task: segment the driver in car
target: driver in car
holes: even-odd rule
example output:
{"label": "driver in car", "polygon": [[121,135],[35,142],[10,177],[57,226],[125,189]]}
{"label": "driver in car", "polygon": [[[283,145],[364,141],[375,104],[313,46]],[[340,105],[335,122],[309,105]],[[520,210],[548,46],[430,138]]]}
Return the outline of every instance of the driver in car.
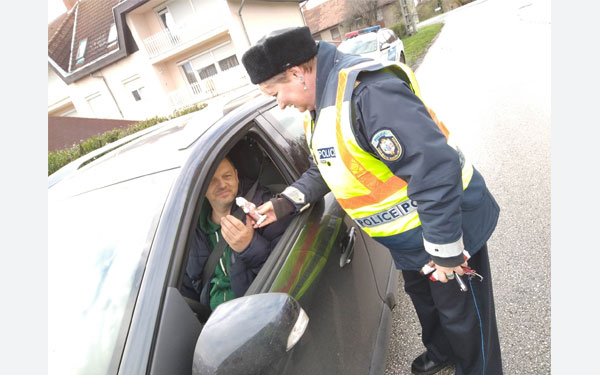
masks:
{"label": "driver in car", "polygon": [[[245,196],[254,182],[240,175],[230,159],[226,157],[219,165],[210,183],[200,213],[198,224],[194,232],[182,288],[182,294],[201,303],[205,309],[214,310],[219,304],[244,295],[288,225],[290,220],[284,220],[260,229],[253,229],[254,220],[246,215],[240,221],[231,214],[238,208],[235,204],[236,197]],[[226,247],[214,270],[209,282],[202,286],[203,269],[212,251],[219,241],[226,241]],[[252,198],[248,200],[258,206],[272,198],[270,191],[265,187],[258,185]]]}

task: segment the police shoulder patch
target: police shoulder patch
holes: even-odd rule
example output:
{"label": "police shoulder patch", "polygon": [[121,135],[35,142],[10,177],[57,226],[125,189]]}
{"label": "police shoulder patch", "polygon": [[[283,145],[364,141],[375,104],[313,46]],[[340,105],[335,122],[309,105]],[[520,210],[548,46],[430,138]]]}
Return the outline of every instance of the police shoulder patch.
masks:
{"label": "police shoulder patch", "polygon": [[383,129],[374,134],[371,140],[371,144],[377,151],[381,158],[387,161],[394,161],[399,160],[403,153],[403,149],[400,143],[396,137],[391,130],[387,129]]}

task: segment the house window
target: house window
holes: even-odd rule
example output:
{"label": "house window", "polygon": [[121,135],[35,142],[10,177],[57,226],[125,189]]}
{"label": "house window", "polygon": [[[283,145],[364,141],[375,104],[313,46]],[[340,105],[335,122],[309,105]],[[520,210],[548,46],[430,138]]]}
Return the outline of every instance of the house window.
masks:
{"label": "house window", "polygon": [[219,61],[219,66],[221,70],[221,71],[225,71],[229,69],[239,65],[239,63],[236,55],[233,55]]}
{"label": "house window", "polygon": [[84,62],[85,58],[85,52],[87,44],[87,38],[85,39],[80,41],[76,57],[76,63],[79,64]]}
{"label": "house window", "polygon": [[217,86],[225,90],[240,86],[234,86],[244,82],[247,73],[242,69],[238,69],[240,63],[233,46],[231,42],[225,42],[179,63],[183,78],[188,84],[188,90],[195,94],[201,94],[207,91],[215,92]]}
{"label": "house window", "polygon": [[188,82],[188,83],[192,84],[197,83],[196,75],[195,75],[191,65],[188,61],[187,63],[183,64],[182,67],[185,76]]}
{"label": "house window", "polygon": [[316,40],[322,40],[321,38],[321,34],[319,33],[315,34],[314,33],[313,38]]}
{"label": "house window", "polygon": [[157,13],[161,21],[163,27],[169,29],[170,29],[174,28],[175,24],[174,20],[171,14],[168,9],[169,8],[163,8],[159,10],[158,9]]}
{"label": "house window", "polygon": [[331,35],[333,40],[341,40],[340,32],[339,31],[338,27],[333,27],[331,30]]}
{"label": "house window", "polygon": [[201,80],[206,79],[217,74],[217,70],[214,64],[212,64],[198,70],[198,74]]}
{"label": "house window", "polygon": [[126,91],[130,92],[136,102],[142,101],[144,97],[143,93],[144,87],[143,83],[140,77],[136,73],[136,75],[122,81],[122,82],[125,87]]}
{"label": "house window", "polygon": [[107,41],[108,47],[110,47],[116,44],[117,40],[117,33],[116,24],[112,24],[108,35],[108,39]]}
{"label": "house window", "polygon": [[141,87],[137,89],[132,91],[132,94],[136,102],[137,101],[141,101],[142,99],[142,95],[141,95],[143,88],[144,87]]}

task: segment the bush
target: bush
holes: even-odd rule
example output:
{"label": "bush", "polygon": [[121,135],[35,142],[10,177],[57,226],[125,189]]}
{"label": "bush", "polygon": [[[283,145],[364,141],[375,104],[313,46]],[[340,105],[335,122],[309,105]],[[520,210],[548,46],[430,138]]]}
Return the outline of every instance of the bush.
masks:
{"label": "bush", "polygon": [[191,106],[182,110],[176,110],[168,118],[156,116],[142,121],[122,129],[114,129],[92,137],[72,146],[68,148],[48,153],[48,175],[50,175],[67,164],[87,154],[108,144],[147,128],[162,122],[200,110],[206,107],[207,103],[202,103]]}
{"label": "bush", "polygon": [[397,22],[388,28],[392,29],[399,38],[402,39],[408,36],[408,34],[406,26],[403,22]]}
{"label": "bush", "polygon": [[185,108],[182,110],[175,110],[171,116],[169,117],[170,119],[194,112],[202,109],[206,107],[207,105],[206,103],[202,103],[200,104],[196,104],[192,106]]}
{"label": "bush", "polygon": [[48,152],[48,173],[49,175],[63,166],[67,164],[81,156],[80,145],[76,144],[69,148],[53,152]]}
{"label": "bush", "polygon": [[441,12],[435,12],[435,10],[438,6],[438,2],[436,1],[428,1],[426,2],[421,2],[418,4],[416,8],[419,20],[421,22],[438,15],[439,14],[441,14]]}

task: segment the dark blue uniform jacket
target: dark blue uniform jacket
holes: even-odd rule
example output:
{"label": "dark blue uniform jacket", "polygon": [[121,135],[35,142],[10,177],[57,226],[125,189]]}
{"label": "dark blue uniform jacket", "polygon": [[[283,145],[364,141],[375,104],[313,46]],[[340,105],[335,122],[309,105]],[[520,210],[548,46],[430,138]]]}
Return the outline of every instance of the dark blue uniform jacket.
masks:
{"label": "dark blue uniform jacket", "polygon": [[[456,242],[462,236],[465,249],[473,254],[481,248],[491,235],[496,225],[499,214],[499,207],[488,190],[481,174],[475,169],[467,190],[463,192],[459,155],[448,143],[432,119],[422,101],[412,92],[407,84],[389,71],[363,72],[358,76],[359,85],[354,89],[352,99],[354,133],[360,146],[386,164],[392,172],[408,183],[408,196],[416,203],[422,226],[394,236],[374,238],[389,248],[398,268],[408,270],[418,270],[433,257],[424,250],[423,239],[435,244],[448,244]],[[320,42],[318,51],[316,101],[316,110],[313,114],[314,121],[321,108],[332,105],[336,98],[324,97],[325,85],[331,73],[336,74],[342,68],[354,65],[366,59],[341,53],[331,44]],[[304,193],[306,203],[312,203],[329,191],[311,157],[310,168],[292,186]],[[377,150],[370,144],[371,137],[382,129],[390,129],[402,146],[403,154],[397,161],[389,162],[379,157]],[[448,259],[434,259],[438,264],[461,263],[462,255]]]}

